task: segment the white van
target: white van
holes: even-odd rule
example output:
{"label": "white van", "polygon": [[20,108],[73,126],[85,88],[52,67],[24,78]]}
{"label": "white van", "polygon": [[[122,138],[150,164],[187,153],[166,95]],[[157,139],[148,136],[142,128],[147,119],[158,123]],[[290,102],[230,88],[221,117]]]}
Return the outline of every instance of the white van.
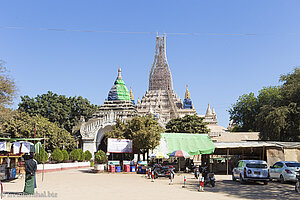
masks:
{"label": "white van", "polygon": [[237,167],[234,168],[232,172],[232,180],[235,181],[237,180],[238,178],[241,184],[247,181],[260,181],[264,182],[265,185],[268,184],[269,180],[269,170],[266,161],[260,160],[240,160],[238,163]]}

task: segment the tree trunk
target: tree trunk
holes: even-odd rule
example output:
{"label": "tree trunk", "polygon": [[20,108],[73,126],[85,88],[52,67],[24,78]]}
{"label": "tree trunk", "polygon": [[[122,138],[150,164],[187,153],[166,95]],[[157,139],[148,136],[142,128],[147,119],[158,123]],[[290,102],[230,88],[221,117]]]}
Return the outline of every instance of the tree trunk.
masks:
{"label": "tree trunk", "polygon": [[147,149],[147,164],[149,161],[149,149]]}

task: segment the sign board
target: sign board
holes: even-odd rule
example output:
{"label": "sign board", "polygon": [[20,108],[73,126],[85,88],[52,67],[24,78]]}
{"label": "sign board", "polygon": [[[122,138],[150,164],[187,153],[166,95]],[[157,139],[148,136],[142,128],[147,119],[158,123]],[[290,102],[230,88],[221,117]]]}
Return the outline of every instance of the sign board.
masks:
{"label": "sign board", "polygon": [[147,161],[138,161],[138,163],[136,164],[146,166],[147,165]]}
{"label": "sign board", "polygon": [[125,161],[124,159],[123,164],[124,165],[130,165],[132,163],[129,161]]}
{"label": "sign board", "polygon": [[118,139],[108,138],[107,152],[112,153],[133,153],[132,140],[128,139]]}
{"label": "sign board", "polygon": [[120,165],[120,161],[108,161],[108,165],[112,165],[119,166]]}

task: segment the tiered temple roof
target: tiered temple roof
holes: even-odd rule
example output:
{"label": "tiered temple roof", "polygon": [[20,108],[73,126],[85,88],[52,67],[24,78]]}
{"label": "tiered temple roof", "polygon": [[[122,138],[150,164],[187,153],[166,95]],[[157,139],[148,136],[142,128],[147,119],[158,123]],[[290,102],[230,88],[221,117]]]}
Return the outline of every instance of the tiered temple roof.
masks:
{"label": "tiered temple roof", "polygon": [[129,92],[122,78],[121,73],[121,69],[119,66],[118,75],[118,76],[113,86],[109,92],[108,96],[108,100],[110,101],[113,100],[131,100]]}
{"label": "tiered temple roof", "polygon": [[100,109],[93,114],[93,118],[104,118],[112,112],[113,112],[117,119],[118,118],[123,119],[130,118],[136,115],[137,114],[136,109],[132,100],[133,97],[132,90],[130,94],[122,78],[121,73],[121,68],[119,68],[117,78],[113,86],[109,92],[108,97],[104,104],[100,106]]}

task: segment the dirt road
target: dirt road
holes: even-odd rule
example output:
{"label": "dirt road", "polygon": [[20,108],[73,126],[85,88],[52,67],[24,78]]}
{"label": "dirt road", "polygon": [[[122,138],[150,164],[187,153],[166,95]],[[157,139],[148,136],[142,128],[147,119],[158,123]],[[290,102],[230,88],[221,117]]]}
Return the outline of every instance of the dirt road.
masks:
{"label": "dirt road", "polygon": [[[69,170],[56,172],[46,173],[42,183],[42,175],[38,174],[37,179],[38,185],[37,196],[33,197],[28,197],[20,196],[19,193],[23,190],[24,184],[24,179],[22,178],[9,182],[4,182],[4,199],[52,199],[75,200],[92,200],[96,199],[109,200],[180,200],[209,199],[219,200],[252,199],[300,199],[300,194],[295,193],[293,184],[270,183],[269,185],[258,184],[252,183],[241,185],[237,182],[231,181],[231,176],[216,176],[217,182],[215,188],[206,187],[204,192],[198,192],[197,180],[193,178],[193,174],[176,174],[174,184],[169,186],[169,179],[161,178],[157,179],[152,183],[150,179],[146,179],[144,175],[134,174],[110,174],[106,173],[98,174],[91,173],[91,169],[80,169],[76,170]],[[187,188],[182,188],[183,182],[183,175],[187,176]]]}

